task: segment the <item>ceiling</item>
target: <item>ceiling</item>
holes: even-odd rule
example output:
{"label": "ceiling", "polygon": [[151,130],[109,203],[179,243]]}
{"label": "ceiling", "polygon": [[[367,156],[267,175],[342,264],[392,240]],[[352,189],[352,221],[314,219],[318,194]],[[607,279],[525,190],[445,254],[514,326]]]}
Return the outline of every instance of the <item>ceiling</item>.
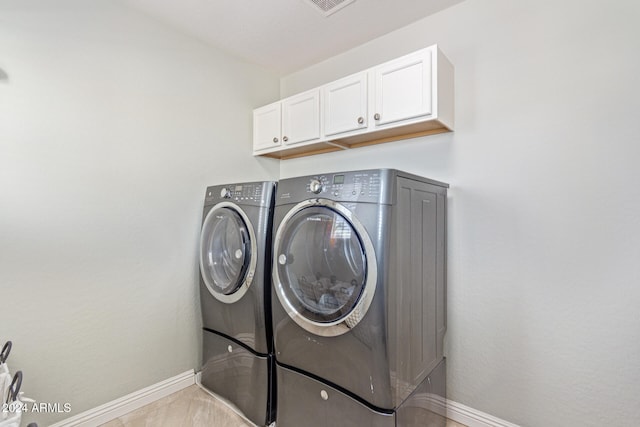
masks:
{"label": "ceiling", "polygon": [[341,53],[361,44],[458,3],[464,0],[356,0],[327,17],[320,9],[308,0],[122,0],[127,4],[148,14],[188,34],[241,58],[260,65],[281,75],[291,73]]}

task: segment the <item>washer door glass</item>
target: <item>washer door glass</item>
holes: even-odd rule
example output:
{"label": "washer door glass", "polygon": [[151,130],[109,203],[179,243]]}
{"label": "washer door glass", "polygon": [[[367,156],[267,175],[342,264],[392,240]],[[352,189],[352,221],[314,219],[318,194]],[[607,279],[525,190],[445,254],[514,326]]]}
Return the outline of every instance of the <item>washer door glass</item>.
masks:
{"label": "washer door glass", "polygon": [[316,206],[299,210],[284,226],[281,243],[276,254],[278,274],[285,297],[296,311],[309,320],[324,323],[335,322],[349,315],[357,303],[366,283],[366,258],[361,239],[349,221],[339,213],[327,207]]}
{"label": "washer door glass", "polygon": [[235,292],[243,283],[251,255],[251,247],[248,230],[246,225],[238,213],[234,210],[226,207],[210,210],[204,222],[201,235],[200,260],[200,267],[204,282],[211,291],[225,295],[229,295]]}

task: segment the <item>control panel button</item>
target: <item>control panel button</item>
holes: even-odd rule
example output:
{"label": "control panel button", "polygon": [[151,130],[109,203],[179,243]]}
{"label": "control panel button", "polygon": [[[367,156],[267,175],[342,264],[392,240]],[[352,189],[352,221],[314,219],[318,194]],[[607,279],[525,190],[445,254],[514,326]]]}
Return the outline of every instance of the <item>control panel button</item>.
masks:
{"label": "control panel button", "polygon": [[231,196],[231,192],[229,188],[225,187],[223,187],[220,192],[220,197],[225,198],[230,198]]}
{"label": "control panel button", "polygon": [[322,184],[319,180],[315,179],[312,179],[310,182],[309,187],[310,191],[315,194],[317,194],[321,192],[322,190]]}

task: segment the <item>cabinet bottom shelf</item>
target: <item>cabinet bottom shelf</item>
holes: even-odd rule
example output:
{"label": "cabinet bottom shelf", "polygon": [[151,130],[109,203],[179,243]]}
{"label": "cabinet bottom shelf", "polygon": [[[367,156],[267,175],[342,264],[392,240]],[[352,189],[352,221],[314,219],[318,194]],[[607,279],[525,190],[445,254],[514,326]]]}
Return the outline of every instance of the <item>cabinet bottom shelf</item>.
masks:
{"label": "cabinet bottom shelf", "polygon": [[407,139],[449,132],[453,131],[436,120],[404,126],[401,134],[398,128],[392,128],[375,131],[329,141],[315,143],[289,147],[276,151],[269,152],[263,154],[259,152],[253,153],[256,155],[283,160],[356,148]]}

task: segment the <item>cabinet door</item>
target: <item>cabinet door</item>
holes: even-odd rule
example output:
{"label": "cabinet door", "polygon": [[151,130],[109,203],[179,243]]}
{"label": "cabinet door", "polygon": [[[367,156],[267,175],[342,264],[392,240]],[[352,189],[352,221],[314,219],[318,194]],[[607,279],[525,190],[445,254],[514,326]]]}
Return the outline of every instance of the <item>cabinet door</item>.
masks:
{"label": "cabinet door", "polygon": [[316,89],[288,98],[282,101],[282,139],[285,145],[289,145],[304,142],[315,140],[320,138],[320,112],[319,89]]}
{"label": "cabinet door", "polygon": [[326,85],[322,89],[322,97],[324,108],[324,134],[330,136],[353,131],[360,129],[366,129],[367,125],[367,73],[363,73],[348,77]]}
{"label": "cabinet door", "polygon": [[375,81],[375,98],[374,123],[378,126],[432,114],[432,49],[426,49],[378,66],[374,69]]}
{"label": "cabinet door", "polygon": [[277,102],[254,110],[253,115],[253,147],[254,151],[269,149],[281,146],[281,103]]}

